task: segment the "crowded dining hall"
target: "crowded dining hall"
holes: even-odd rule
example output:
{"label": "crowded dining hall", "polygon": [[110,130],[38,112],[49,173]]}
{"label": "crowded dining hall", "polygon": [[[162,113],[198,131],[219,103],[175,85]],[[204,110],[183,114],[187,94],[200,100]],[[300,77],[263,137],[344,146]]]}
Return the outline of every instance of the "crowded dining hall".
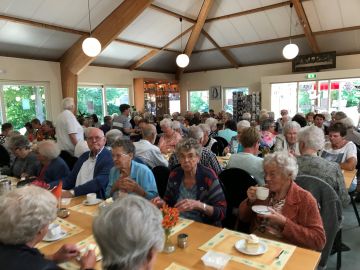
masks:
{"label": "crowded dining hall", "polygon": [[360,0],[198,0],[188,1],[146,0],[0,0],[0,269],[13,270],[199,270],[212,269],[235,270],[321,270],[358,269],[360,219],[358,207],[360,202],[360,59]]}

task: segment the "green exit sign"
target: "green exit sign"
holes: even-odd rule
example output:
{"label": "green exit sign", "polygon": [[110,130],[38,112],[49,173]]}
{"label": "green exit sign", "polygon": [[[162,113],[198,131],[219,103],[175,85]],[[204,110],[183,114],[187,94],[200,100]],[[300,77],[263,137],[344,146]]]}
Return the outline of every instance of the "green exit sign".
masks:
{"label": "green exit sign", "polygon": [[306,76],[307,79],[315,79],[316,78],[316,74],[312,73],[308,74]]}

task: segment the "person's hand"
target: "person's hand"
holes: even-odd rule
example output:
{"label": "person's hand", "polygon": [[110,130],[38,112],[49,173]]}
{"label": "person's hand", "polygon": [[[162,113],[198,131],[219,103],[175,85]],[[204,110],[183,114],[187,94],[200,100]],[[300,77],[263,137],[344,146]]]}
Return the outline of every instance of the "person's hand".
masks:
{"label": "person's hand", "polygon": [[67,261],[79,255],[80,253],[76,245],[72,244],[64,244],[57,252],[52,255],[52,259],[57,262],[60,262]]}
{"label": "person's hand", "polygon": [[230,147],[228,146],[226,146],[223,151],[224,155],[228,155],[226,154],[230,153]]}
{"label": "person's hand", "polygon": [[93,269],[95,267],[96,261],[96,255],[94,250],[89,250],[81,257],[80,262],[81,268],[79,269]]}
{"label": "person's hand", "polygon": [[165,203],[164,200],[162,200],[159,196],[154,198],[150,201],[159,208],[163,207],[164,203]]}
{"label": "person's hand", "polygon": [[271,213],[272,214],[264,215],[257,215],[260,217],[264,218],[267,222],[268,225],[273,226],[278,226],[281,230],[283,229],[286,222],[286,217],[281,214],[270,207],[268,207],[268,209]]}
{"label": "person's hand", "polygon": [[248,200],[252,203],[256,201],[257,197],[256,196],[256,188],[258,187],[254,186],[252,186],[248,188],[247,193]]}
{"label": "person's hand", "polygon": [[119,190],[125,191],[129,193],[131,192],[134,193],[138,193],[139,190],[142,189],[134,180],[128,177],[121,179],[117,181],[118,183],[117,185]]}
{"label": "person's hand", "polygon": [[179,212],[185,212],[189,211],[198,210],[202,209],[202,203],[199,201],[194,200],[190,199],[185,199],[180,201],[173,207],[178,208]]}
{"label": "person's hand", "polygon": [[66,190],[62,190],[62,198],[73,198],[74,196],[70,191]]}

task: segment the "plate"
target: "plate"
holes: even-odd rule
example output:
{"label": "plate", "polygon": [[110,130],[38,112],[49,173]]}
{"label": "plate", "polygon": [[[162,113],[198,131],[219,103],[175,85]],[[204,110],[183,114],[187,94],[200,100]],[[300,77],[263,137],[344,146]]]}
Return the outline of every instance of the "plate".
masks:
{"label": "plate", "polygon": [[252,206],[252,211],[256,212],[256,213],[264,215],[268,215],[272,213],[271,212],[268,208],[268,206],[264,205],[256,205]]}
{"label": "plate", "polygon": [[95,205],[100,203],[104,200],[98,199],[97,198],[94,202],[90,203],[86,200],[83,201],[83,204],[87,206]]}
{"label": "plate", "polygon": [[62,230],[63,231],[59,232],[61,233],[53,237],[47,237],[45,234],[45,236],[42,240],[46,242],[50,242],[58,240],[64,238],[67,234],[68,233]]}
{"label": "plate", "polygon": [[246,250],[245,244],[245,240],[243,238],[235,243],[235,248],[240,252],[249,255],[259,255],[264,254],[267,250],[267,246],[264,242],[260,241],[259,242],[259,246],[258,250],[253,252],[248,252],[250,251]]}
{"label": "plate", "polygon": [[[98,247],[97,245],[95,249],[96,261],[100,261],[102,258],[102,256]],[[77,256],[76,258],[79,262],[80,260],[82,255],[83,256],[87,251],[87,247],[80,250],[80,256]]]}

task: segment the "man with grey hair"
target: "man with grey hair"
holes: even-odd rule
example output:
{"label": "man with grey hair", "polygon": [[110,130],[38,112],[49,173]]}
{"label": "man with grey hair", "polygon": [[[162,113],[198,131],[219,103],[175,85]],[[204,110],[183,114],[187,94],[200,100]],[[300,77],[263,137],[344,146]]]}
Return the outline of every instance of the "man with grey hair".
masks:
{"label": "man with grey hair", "polygon": [[297,157],[298,168],[299,170],[299,175],[303,174],[317,177],[326,182],[335,190],[339,197],[344,207],[349,204],[350,200],[347,190],[345,186],[344,179],[342,172],[338,164],[317,156],[317,152],[323,148],[325,143],[324,135],[322,129],[315,126],[308,126],[299,131],[298,138],[299,143],[299,147],[301,155]]}
{"label": "man with grey hair", "polygon": [[63,179],[63,188],[62,197],[71,197],[84,195],[90,193],[97,193],[97,198],[105,198],[105,191],[109,181],[109,173],[114,164],[111,153],[105,146],[106,140],[103,131],[94,127],[90,127],[87,131],[87,138],[86,138],[90,151],[86,152],[80,156],[71,172],[69,176]]}
{"label": "man with grey hair", "polygon": [[[202,147],[201,155],[200,160],[200,164],[204,165],[205,166],[214,170],[217,175],[219,175],[220,174],[222,170],[218,161],[215,154],[208,149],[209,148]],[[191,126],[189,129],[188,138],[192,138],[196,140],[200,145],[203,145],[204,132],[202,130],[199,126]],[[170,170],[174,169],[179,163],[178,157],[177,157],[175,153],[174,153],[170,156],[169,161],[169,166]]]}
{"label": "man with grey hair", "polygon": [[116,201],[111,205],[100,211],[100,215],[94,220],[93,227],[94,236],[100,248],[103,257],[102,264],[103,269],[116,269],[129,270],[152,269],[156,257],[156,253],[162,250],[164,243],[164,231],[162,225],[162,214],[154,205],[139,196],[129,195]]}
{"label": "man with grey hair", "polygon": [[161,153],[159,148],[154,145],[156,138],[157,134],[156,127],[151,124],[146,124],[142,130],[142,138],[139,142],[134,142],[135,150],[135,156],[140,158],[142,160],[151,168],[158,166],[163,166],[168,167],[168,162],[165,158]]}
{"label": "man with grey hair", "polygon": [[[75,244],[68,244],[62,245],[60,249],[53,254],[44,256],[35,246],[43,239],[47,232],[49,224],[55,220],[57,209],[57,200],[50,192],[42,188],[36,187],[31,185],[11,191],[4,195],[0,196],[0,211],[1,215],[0,222],[0,264],[2,269],[11,270],[19,270],[60,269],[57,264],[77,257],[81,254]],[[81,258],[81,270],[88,269],[95,267],[95,251],[91,251]]]}
{"label": "man with grey hair", "polygon": [[111,150],[111,146],[117,139],[121,139],[123,135],[123,134],[120,130],[116,129],[112,129],[106,133],[106,145],[109,150]]}

